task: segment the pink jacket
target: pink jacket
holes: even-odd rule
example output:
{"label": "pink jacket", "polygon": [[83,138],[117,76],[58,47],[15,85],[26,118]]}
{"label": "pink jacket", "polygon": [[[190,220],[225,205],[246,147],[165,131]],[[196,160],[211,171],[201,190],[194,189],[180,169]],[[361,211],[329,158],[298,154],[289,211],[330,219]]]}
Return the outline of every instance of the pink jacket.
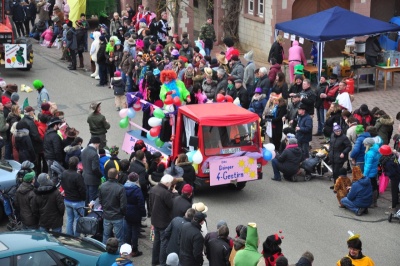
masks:
{"label": "pink jacket", "polygon": [[45,41],[51,42],[51,41],[53,37],[53,31],[49,29],[48,29],[44,31],[41,36]]}
{"label": "pink jacket", "polygon": [[289,62],[292,61],[300,61],[304,64],[302,65],[307,65],[307,62],[303,49],[299,44],[297,40],[294,40],[291,48],[289,48],[289,56],[288,58]]}

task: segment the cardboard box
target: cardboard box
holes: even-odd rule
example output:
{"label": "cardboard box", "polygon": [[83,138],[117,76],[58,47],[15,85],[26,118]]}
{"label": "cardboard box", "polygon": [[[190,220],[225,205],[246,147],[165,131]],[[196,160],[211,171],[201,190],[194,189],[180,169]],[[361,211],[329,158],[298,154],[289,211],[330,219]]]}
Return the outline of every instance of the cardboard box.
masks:
{"label": "cardboard box", "polygon": [[350,76],[351,72],[351,70],[349,66],[343,66],[341,69],[341,76],[344,77]]}

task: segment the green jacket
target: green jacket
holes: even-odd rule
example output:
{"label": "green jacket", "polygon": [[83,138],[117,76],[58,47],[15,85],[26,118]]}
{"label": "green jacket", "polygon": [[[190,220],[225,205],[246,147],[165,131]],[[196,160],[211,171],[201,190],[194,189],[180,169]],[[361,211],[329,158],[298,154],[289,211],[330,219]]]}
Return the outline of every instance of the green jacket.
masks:
{"label": "green jacket", "polygon": [[200,34],[199,38],[202,40],[210,39],[211,40],[214,42],[216,39],[215,31],[214,28],[213,24],[210,24],[206,23],[201,27]]}
{"label": "green jacket", "polygon": [[249,224],[247,227],[247,235],[246,239],[245,248],[241,250],[237,251],[234,261],[234,266],[254,266],[259,265],[260,261],[265,263],[263,258],[262,257],[262,253],[261,255],[258,251],[258,237],[257,228],[255,225],[253,226]]}
{"label": "green jacket", "polygon": [[89,123],[89,129],[91,134],[95,135],[99,135],[106,134],[108,129],[110,128],[110,125],[106,120],[105,116],[99,113],[92,113],[88,116],[87,121],[88,125]]}

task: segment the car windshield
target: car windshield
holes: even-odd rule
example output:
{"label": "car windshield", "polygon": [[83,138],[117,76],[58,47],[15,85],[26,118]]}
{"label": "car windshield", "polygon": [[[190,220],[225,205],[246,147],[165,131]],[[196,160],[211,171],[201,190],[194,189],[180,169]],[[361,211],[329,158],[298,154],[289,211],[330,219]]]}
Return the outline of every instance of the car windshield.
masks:
{"label": "car windshield", "polygon": [[202,126],[203,142],[206,155],[225,154],[230,154],[241,151],[242,147],[249,146],[255,146],[253,145],[258,142],[253,141],[257,137],[258,131],[257,123],[250,123],[246,124],[227,126]]}
{"label": "car windshield", "polygon": [[61,234],[62,235],[54,234],[53,232],[53,236],[57,241],[62,243],[65,247],[76,250],[79,249],[80,252],[85,251],[97,253],[101,253],[105,251],[105,247],[100,242],[96,242],[93,240],[86,238],[76,238]]}

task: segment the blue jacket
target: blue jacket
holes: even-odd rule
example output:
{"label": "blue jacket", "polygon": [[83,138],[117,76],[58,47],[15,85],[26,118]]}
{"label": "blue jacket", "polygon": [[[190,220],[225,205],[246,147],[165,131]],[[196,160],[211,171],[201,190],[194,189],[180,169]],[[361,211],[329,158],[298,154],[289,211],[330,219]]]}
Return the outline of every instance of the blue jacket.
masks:
{"label": "blue jacket", "polygon": [[358,136],[354,145],[351,153],[350,156],[351,159],[355,159],[356,162],[364,162],[365,152],[365,147],[363,144],[364,139],[370,137],[370,133],[368,132],[364,132]]}
{"label": "blue jacket", "polygon": [[298,116],[298,122],[297,126],[300,127],[300,130],[296,131],[296,137],[298,141],[298,143],[306,143],[311,141],[312,140],[312,136],[313,122],[311,117],[307,113],[303,116]]}
{"label": "blue jacket", "polygon": [[104,166],[105,162],[109,160],[111,158],[108,156],[102,156],[104,157],[100,157],[99,160],[100,170],[104,177]]}
{"label": "blue jacket", "polygon": [[257,114],[261,118],[267,102],[267,100],[264,94],[259,98],[261,99],[257,100],[253,98],[250,104],[249,109],[251,111]]}
{"label": "blue jacket", "polygon": [[370,180],[364,177],[363,178],[353,183],[349,192],[347,195],[347,197],[356,207],[361,208],[368,208],[372,203],[372,186]]}
{"label": "blue jacket", "polygon": [[115,254],[111,254],[107,252],[105,252],[100,255],[96,264],[96,266],[111,265],[114,263],[115,263],[116,259],[120,257],[120,256],[118,252]]}
{"label": "blue jacket", "polygon": [[132,224],[141,222],[141,218],[146,216],[146,212],[144,198],[140,187],[135,183],[128,181],[127,181],[124,186],[126,192],[127,200],[127,207],[126,212],[125,219],[127,222]]}
{"label": "blue jacket", "polygon": [[364,171],[363,175],[369,178],[373,178],[377,177],[378,171],[378,166],[381,155],[379,152],[379,146],[378,144],[374,144],[368,151],[365,155]]}

